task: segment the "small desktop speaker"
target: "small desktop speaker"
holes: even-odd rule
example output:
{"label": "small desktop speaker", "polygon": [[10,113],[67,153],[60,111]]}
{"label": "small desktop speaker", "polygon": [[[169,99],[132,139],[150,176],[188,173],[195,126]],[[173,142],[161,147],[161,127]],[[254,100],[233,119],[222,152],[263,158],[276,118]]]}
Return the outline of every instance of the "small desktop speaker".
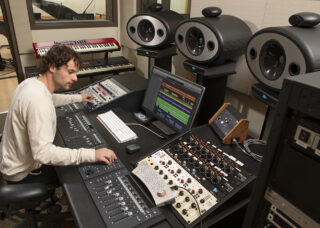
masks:
{"label": "small desktop speaker", "polygon": [[249,69],[257,80],[268,87],[276,91],[281,89],[284,78],[297,75],[320,70],[320,27],[316,26],[320,21],[320,15],[313,13],[304,12],[290,16],[289,21],[292,26],[270,27],[262,29],[253,35],[248,43],[246,53],[246,59]]}
{"label": "small desktop speaker", "polygon": [[175,41],[178,48],[184,56],[193,61],[204,64],[220,64],[225,62],[228,60],[232,60],[245,53],[247,43],[252,35],[251,31],[247,24],[240,19],[236,17],[228,15],[220,15],[222,12],[220,8],[214,7],[209,7],[202,10],[203,17],[192,18],[181,22],[178,26],[175,35]]}
{"label": "small desktop speaker", "polygon": [[130,18],[127,24],[127,32],[130,38],[136,43],[144,47],[151,48],[162,48],[167,46],[174,41],[174,36],[177,25],[184,19],[180,14],[170,10],[162,11],[162,6],[159,4],[152,4],[148,9],[150,10],[148,12],[141,14],[136,14]]}

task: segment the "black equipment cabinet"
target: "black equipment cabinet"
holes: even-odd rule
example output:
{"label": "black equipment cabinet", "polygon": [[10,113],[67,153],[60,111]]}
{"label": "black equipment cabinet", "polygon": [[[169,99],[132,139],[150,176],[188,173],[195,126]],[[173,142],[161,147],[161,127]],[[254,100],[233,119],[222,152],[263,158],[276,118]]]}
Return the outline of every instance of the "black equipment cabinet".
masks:
{"label": "black equipment cabinet", "polygon": [[320,89],[319,72],[316,72],[285,79],[280,95],[279,102],[276,111],[260,173],[257,178],[256,185],[245,219],[243,226],[247,228],[252,227],[320,227],[320,199],[318,194],[320,190],[320,186],[318,182],[320,175]]}

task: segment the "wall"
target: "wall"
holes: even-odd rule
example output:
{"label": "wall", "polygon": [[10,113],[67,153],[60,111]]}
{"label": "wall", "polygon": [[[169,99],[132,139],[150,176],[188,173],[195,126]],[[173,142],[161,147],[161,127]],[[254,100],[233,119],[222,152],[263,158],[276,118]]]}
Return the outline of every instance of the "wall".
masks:
{"label": "wall", "polygon": [[[249,26],[253,33],[254,33],[263,28],[274,26],[288,26],[289,24],[288,20],[291,15],[299,12],[303,12],[307,11],[319,13],[320,11],[320,1],[314,0],[271,0],[244,0],[240,1],[226,0],[222,1],[218,0],[200,0],[202,1],[192,0],[191,7],[191,16],[194,17],[201,16],[201,10],[206,7],[215,6],[222,8],[222,14],[227,14],[235,16],[245,21]],[[244,55],[237,61],[237,74],[230,76],[228,82],[228,87],[246,94],[251,94],[251,85],[257,82],[248,70]]]}
{"label": "wall", "polygon": [[[191,17],[202,16],[201,12],[204,7],[215,6],[222,8],[222,14],[227,14],[235,16],[245,21],[249,26],[253,33],[253,34],[262,28],[274,26],[289,26],[288,19],[294,13],[307,11],[319,13],[320,11],[320,1],[304,0],[241,0],[243,1],[225,0],[222,1],[218,0],[192,0],[191,5]],[[255,98],[251,94],[251,86],[257,82],[249,70],[246,63],[244,55],[237,60],[236,74],[229,76],[227,85],[228,87],[224,102],[230,102],[250,121],[249,130],[249,134],[254,137],[258,137],[260,134],[267,106]]]}
{"label": "wall", "polygon": [[[31,30],[30,27],[28,16],[27,6],[26,1],[16,0],[10,1],[10,6],[13,18],[14,26],[17,39],[18,49],[19,55],[22,63],[22,67],[34,65],[36,64],[36,60],[32,45],[33,42],[56,41],[78,40],[88,38],[94,38],[113,37],[117,40],[120,40],[119,32],[120,33],[119,27],[96,27],[88,28],[66,29],[55,29]],[[115,52],[113,55],[115,56],[122,55],[122,52]],[[90,58],[90,55],[88,55],[84,58]],[[118,8],[118,20],[119,18],[119,7]]]}
{"label": "wall", "polygon": [[[147,78],[148,66],[148,58],[143,56],[137,56],[136,51],[138,47],[128,36],[126,30],[126,24],[130,17],[136,14],[137,0],[118,0],[118,27],[75,29],[31,30],[29,24],[26,1],[16,0],[11,0],[10,4],[14,21],[20,57],[23,65],[24,66],[35,65],[35,59],[32,47],[32,42],[37,42],[53,40],[61,41],[64,40],[74,40],[86,38],[109,37],[113,37],[120,41],[122,48],[122,52],[118,52],[113,55],[123,55],[133,63],[137,69],[137,73]],[[228,0],[221,1],[217,0],[191,0],[191,17],[201,16],[201,10],[206,7],[211,6],[217,6],[221,8],[224,14],[228,14],[236,16],[244,20],[249,26],[253,33],[265,27],[272,26],[288,25],[288,19],[290,15],[298,12],[307,11],[320,12],[320,1],[314,0],[244,0],[240,1]],[[225,98],[225,102],[230,102],[250,121],[249,132],[253,137],[259,137],[264,117],[266,110],[266,106],[251,95],[251,87],[256,81],[249,71],[245,61],[244,55],[237,62],[236,74],[229,76],[228,81],[228,90]],[[178,55],[173,57],[173,68],[172,72],[178,75],[189,79],[195,82],[195,75],[187,71],[182,67],[185,59],[178,51]]]}

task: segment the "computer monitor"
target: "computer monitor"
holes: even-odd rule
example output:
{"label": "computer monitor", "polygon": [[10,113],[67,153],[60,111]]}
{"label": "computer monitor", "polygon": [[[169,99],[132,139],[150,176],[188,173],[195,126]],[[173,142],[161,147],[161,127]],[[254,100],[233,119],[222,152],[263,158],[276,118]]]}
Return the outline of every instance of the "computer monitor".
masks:
{"label": "computer monitor", "polygon": [[142,107],[146,112],[148,116],[157,119],[152,123],[165,133],[168,135],[178,132],[182,132],[191,128],[193,124],[199,107],[205,90],[204,87],[186,79],[173,74],[158,67],[153,67],[149,80],[148,86],[143,100]]}

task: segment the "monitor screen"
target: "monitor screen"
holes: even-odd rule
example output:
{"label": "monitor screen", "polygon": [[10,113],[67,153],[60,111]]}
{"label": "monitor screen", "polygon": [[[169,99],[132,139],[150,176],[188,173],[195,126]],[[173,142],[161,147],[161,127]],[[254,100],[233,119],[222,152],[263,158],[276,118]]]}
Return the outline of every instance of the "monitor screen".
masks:
{"label": "monitor screen", "polygon": [[148,115],[159,120],[172,129],[177,132],[181,132],[190,129],[192,126],[202,98],[204,93],[205,88],[202,86],[183,78],[157,67],[153,67],[149,80],[148,88],[147,88],[142,105],[142,108],[146,111]]}

